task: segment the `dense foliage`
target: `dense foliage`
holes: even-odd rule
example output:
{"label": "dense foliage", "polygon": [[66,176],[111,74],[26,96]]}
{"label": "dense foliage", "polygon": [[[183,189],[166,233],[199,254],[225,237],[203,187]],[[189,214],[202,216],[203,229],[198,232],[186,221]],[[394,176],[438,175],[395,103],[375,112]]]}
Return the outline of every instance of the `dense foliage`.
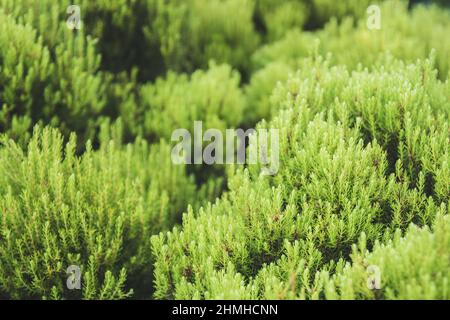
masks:
{"label": "dense foliage", "polygon": [[[405,0],[368,1],[302,0],[80,0],[82,29],[67,29],[67,7],[73,3],[65,0],[0,0],[0,299],[450,299],[450,160],[449,156],[450,134],[450,10],[444,1],[414,5]],[[171,162],[172,132],[180,127],[192,132],[194,121],[203,121],[203,127],[221,130],[253,127],[279,129],[279,171],[273,176],[261,175],[261,164],[239,165],[179,165]],[[71,265],[80,266],[82,290],[68,289],[66,269]],[[381,15],[380,30],[367,28],[368,5],[379,4]],[[374,290],[367,284],[374,266],[380,273],[380,287]]]}

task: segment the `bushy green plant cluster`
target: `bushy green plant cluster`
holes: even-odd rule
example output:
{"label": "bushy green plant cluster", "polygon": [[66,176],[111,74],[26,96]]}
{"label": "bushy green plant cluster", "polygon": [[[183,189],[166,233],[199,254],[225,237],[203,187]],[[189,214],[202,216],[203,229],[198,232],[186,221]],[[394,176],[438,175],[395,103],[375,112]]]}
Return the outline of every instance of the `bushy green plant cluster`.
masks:
{"label": "bushy green plant cluster", "polygon": [[[373,246],[376,241],[391,239],[397,230],[404,230],[412,223],[421,226],[431,225],[439,214],[448,214],[449,183],[448,172],[449,143],[448,112],[450,108],[448,84],[437,79],[431,60],[405,66],[403,62],[391,61],[388,71],[383,66],[379,70],[348,73],[345,67],[331,67],[319,58],[304,65],[285,85],[277,88],[272,99],[275,106],[282,110],[272,122],[260,125],[280,129],[280,171],[272,178],[259,176],[260,168],[251,166],[244,171],[239,171],[232,176],[228,194],[215,204],[196,212],[190,211],[183,219],[183,226],[153,239],[155,262],[156,296],[160,298],[192,299],[201,298],[211,299],[284,298],[290,297],[319,298],[313,280],[325,271],[334,272],[349,255],[352,244],[364,233],[367,245]],[[440,269],[447,282],[449,274],[448,263]],[[444,289],[435,295],[446,299]]]}
{"label": "bushy green plant cluster", "polygon": [[[322,282],[321,289],[323,296],[329,299],[372,299],[376,298],[391,299],[450,299],[448,288],[449,274],[449,253],[448,249],[450,236],[448,216],[438,215],[430,231],[428,227],[422,228],[412,225],[403,238],[400,232],[395,233],[393,239],[384,244],[377,242],[370,253],[367,249],[364,236],[359,240],[359,245],[353,245],[352,265],[347,264],[337,270],[331,279],[328,274],[324,273],[318,277],[318,282]],[[367,290],[367,268],[370,264],[378,266],[383,275],[382,284],[385,288],[382,292]]]}
{"label": "bushy green plant cluster", "polygon": [[0,40],[1,44],[0,55],[1,67],[0,84],[2,88],[0,95],[1,110],[0,125],[2,132],[7,132],[16,139],[26,139],[36,123],[48,124],[58,127],[67,134],[75,130],[84,139],[92,138],[99,118],[107,103],[106,88],[103,78],[98,69],[100,60],[89,37],[70,38],[68,43],[57,47],[53,53],[48,48],[30,25],[17,23],[13,18],[0,11],[1,25]]}
{"label": "bushy green plant cluster", "polygon": [[[149,58],[155,59],[141,40],[143,25],[149,22],[145,1],[125,0],[105,0],[97,1],[81,0],[74,3],[67,0],[1,0],[0,6],[4,11],[17,19],[22,23],[27,23],[33,26],[39,35],[43,37],[45,44],[52,50],[59,46],[64,46],[72,37],[66,26],[67,14],[67,8],[74,4],[79,6],[82,20],[82,29],[76,33],[88,34],[92,37],[99,39],[97,49],[102,55],[102,63],[104,68],[115,72],[126,70],[133,66],[148,63]],[[146,76],[150,71],[143,72]]]}
{"label": "bushy green plant cluster", "polygon": [[[284,38],[261,47],[252,57],[253,76],[247,88],[249,108],[248,117],[249,121],[255,121],[269,116],[268,110],[270,103],[265,97],[270,94],[278,81],[286,80],[288,74],[297,70],[305,57],[318,54],[326,57],[330,55],[332,65],[345,65],[351,70],[357,70],[363,68],[371,68],[377,65],[386,64],[391,56],[401,59],[406,62],[413,62],[421,58],[426,58],[433,49],[439,76],[442,80],[447,78],[450,71],[449,61],[448,57],[450,50],[448,41],[442,41],[450,31],[450,13],[436,6],[424,7],[416,7],[408,14],[408,4],[404,1],[387,1],[380,4],[381,16],[381,30],[369,30],[366,25],[367,16],[356,20],[350,16],[340,23],[334,19],[319,31],[311,32],[294,29],[287,33]],[[429,19],[433,20],[433,24],[423,23]]]}
{"label": "bushy green plant cluster", "polygon": [[[0,0],[0,299],[450,299],[450,226],[449,213],[450,181],[449,148],[450,78],[450,13],[443,1],[411,7],[407,0],[364,1],[298,0],[111,0],[70,2],[65,0]],[[192,133],[194,121],[202,121],[204,129],[279,129],[279,171],[273,176],[261,175],[262,165],[174,165],[171,158],[173,130],[186,129]],[[69,31],[67,7],[72,4],[80,5],[82,29]],[[367,7],[372,4],[380,5],[381,29],[367,28]],[[82,290],[71,290],[67,284],[69,266],[80,267]],[[368,285],[374,268],[380,272],[380,288]]]}
{"label": "bushy green plant cluster", "polygon": [[[141,134],[148,137],[170,138],[174,128],[191,128],[195,120],[204,120],[204,127],[224,129],[238,126],[243,120],[243,113],[245,109],[245,100],[240,88],[240,75],[227,65],[217,65],[213,63],[207,71],[199,70],[190,75],[170,73],[163,79],[158,79],[155,83],[142,86],[139,96],[140,100],[136,106],[137,112],[143,112],[143,129]],[[137,115],[133,115],[129,117],[130,127],[136,124]]]}
{"label": "bushy green plant cluster", "polygon": [[226,62],[241,70],[247,70],[249,61],[247,57],[255,50],[259,40],[252,23],[252,18],[254,10],[254,0],[212,0],[208,1],[198,0],[180,0],[167,2],[162,0],[148,0],[150,14],[153,18],[152,24],[144,28],[145,35],[150,42],[154,41],[158,43],[165,63],[168,68],[180,71],[191,71],[196,68],[207,67],[209,59],[213,59],[220,63]]}
{"label": "bushy green plant cluster", "polygon": [[[184,208],[185,203],[194,201],[195,183],[185,175],[183,166],[174,166],[165,155],[170,149],[166,143],[150,146],[144,141],[140,140],[131,145],[121,145],[119,141],[106,142],[95,152],[89,144],[81,157],[75,156],[76,144],[74,135],[66,145],[60,133],[52,129],[36,130],[25,152],[11,140],[3,140],[0,155],[1,240],[0,289],[12,298],[58,298],[70,295],[69,289],[65,288],[66,270],[69,265],[79,265],[82,270],[85,287],[80,298],[124,298],[134,286],[124,286],[128,273],[132,275],[131,283],[136,285],[146,277],[144,271],[151,272],[151,261],[148,244],[150,236],[177,221],[177,214]],[[151,283],[147,282],[148,288],[139,288],[150,293]]]}

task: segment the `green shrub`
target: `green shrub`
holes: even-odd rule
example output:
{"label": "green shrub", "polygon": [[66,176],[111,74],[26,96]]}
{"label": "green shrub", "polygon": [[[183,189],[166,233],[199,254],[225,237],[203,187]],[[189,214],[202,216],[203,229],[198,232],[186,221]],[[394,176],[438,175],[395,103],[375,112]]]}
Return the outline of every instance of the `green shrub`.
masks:
{"label": "green shrub", "polygon": [[[239,73],[227,65],[218,65],[211,63],[207,71],[199,70],[190,75],[169,72],[167,77],[157,79],[155,83],[142,85],[138,93],[136,103],[125,104],[121,113],[126,125],[132,136],[136,134],[145,137],[151,141],[157,141],[162,138],[167,141],[171,141],[172,133],[177,129],[186,129],[193,135],[195,121],[202,121],[203,131],[213,128],[225,132],[226,129],[239,127],[243,120],[246,104],[242,91],[239,87],[240,79]],[[200,193],[205,200],[214,200],[221,192],[225,186],[223,166],[217,165],[212,167],[199,165],[188,168],[189,172],[194,173],[197,181],[201,186],[202,191]]]}
{"label": "green shrub", "polygon": [[[448,183],[448,179],[441,175],[448,170],[448,122],[450,105],[448,80],[444,83],[437,79],[433,59],[406,66],[401,62],[390,59],[379,67],[374,66],[372,72],[365,70],[350,74],[342,67],[328,67],[329,61],[321,62],[319,57],[312,66],[305,63],[296,77],[292,77],[285,86],[278,86],[273,95],[272,99],[275,110],[288,108],[293,105],[301,104],[304,99],[315,112],[321,112],[325,108],[339,117],[351,116],[349,125],[354,125],[356,119],[361,120],[361,128],[365,141],[377,140],[387,152],[391,173],[395,170],[396,161],[400,158],[402,167],[406,172],[412,185],[417,185],[420,171],[425,174],[427,182],[427,192],[445,200],[450,195],[442,186]],[[433,190],[433,180],[437,189]]]}
{"label": "green shrub", "polygon": [[[388,52],[394,56],[407,62],[411,62],[419,58],[425,58],[431,50],[435,48],[437,66],[442,80],[446,78],[450,69],[450,63],[448,57],[450,53],[450,46],[447,41],[442,41],[450,31],[450,13],[435,6],[417,6],[409,13],[404,2],[390,1],[381,6],[381,30],[368,30],[364,19],[360,20],[356,29],[353,28],[353,21],[347,20],[339,26],[334,22],[330,23],[319,37],[324,51],[332,52],[336,64],[344,64],[354,69],[360,63],[365,66],[369,66],[377,62],[381,52]],[[432,20],[433,24],[423,23],[428,20]],[[340,41],[335,41],[338,36]]]}
{"label": "green shrub", "polygon": [[[59,298],[114,299],[127,297],[132,289],[148,298],[151,294],[151,261],[149,243],[150,236],[172,225],[176,221],[188,202],[195,203],[195,186],[191,178],[186,177],[183,166],[173,166],[168,155],[171,149],[165,144],[150,146],[140,139],[133,145],[121,146],[119,141],[105,142],[99,151],[93,151],[89,145],[81,157],[74,156],[75,136],[71,136],[70,142],[64,146],[62,136],[55,129],[36,130],[25,152],[11,140],[3,139],[0,158],[0,296],[12,298]],[[82,291],[66,289],[66,269],[71,265],[78,265],[82,272]]]}
{"label": "green shrub", "polygon": [[[314,50],[323,55],[331,54],[333,64],[343,64],[354,70],[361,66],[369,68],[384,58],[387,53],[407,62],[412,62],[420,58],[426,58],[433,49],[435,49],[437,65],[441,79],[445,79],[448,75],[450,68],[448,56],[450,52],[448,41],[442,41],[450,31],[450,13],[435,6],[417,6],[409,13],[407,9],[407,3],[403,1],[387,1],[380,5],[381,15],[381,30],[369,30],[366,25],[367,16],[355,21],[353,18],[348,18],[339,23],[334,19],[321,30],[313,33],[296,30],[287,33],[283,39],[262,47],[254,54],[253,61],[254,68],[260,68],[273,61],[282,61],[296,67],[298,59],[309,56]],[[423,23],[432,20],[433,24]]]}
{"label": "green shrub", "polygon": [[23,142],[27,140],[32,127],[37,123],[49,124],[53,126],[59,126],[61,131],[68,135],[72,131],[76,131],[83,142],[92,137],[98,125],[98,119],[105,107],[107,101],[105,96],[106,84],[103,75],[98,70],[100,60],[94,49],[93,44],[88,38],[81,37],[71,40],[67,43],[55,48],[56,57],[52,59],[52,54],[44,44],[41,37],[37,37],[36,31],[28,25],[21,25],[0,11],[0,66],[1,70],[0,79],[0,85],[3,89],[0,93],[0,125],[1,131],[9,133],[11,137]]}
{"label": "green shrub", "polygon": [[366,16],[367,8],[371,5],[383,2],[383,0],[375,2],[367,0],[348,0],[344,1],[324,0],[286,0],[282,1],[272,0],[256,0],[256,8],[255,12],[257,27],[259,22],[260,27],[265,34],[268,41],[278,40],[284,36],[286,32],[292,29],[300,30],[306,28],[310,30],[320,28],[332,18],[341,20],[348,16],[358,18]]}
{"label": "green shrub", "polygon": [[[213,128],[224,129],[237,126],[241,123],[245,106],[244,97],[239,87],[240,78],[239,74],[227,65],[221,65],[211,64],[207,71],[198,70],[191,75],[170,73],[163,79],[158,79],[155,83],[142,86],[140,93],[139,111],[143,112],[144,128],[142,134],[148,137],[159,137],[170,139],[172,133],[175,129],[184,128],[188,130],[192,128],[194,121],[204,121],[204,128]],[[136,117],[130,120],[131,126]],[[129,113],[125,110],[124,114]]]}
{"label": "green shrub", "polygon": [[[439,299],[448,300],[450,296],[449,292],[450,286],[450,258],[448,249],[450,245],[450,223],[448,215],[437,217],[432,232],[428,227],[420,228],[413,225],[402,239],[400,231],[396,233],[393,240],[385,244],[377,243],[370,254],[365,247],[364,238],[361,239],[359,246],[354,245],[354,251],[351,265],[347,264],[336,273],[331,279],[325,274],[320,275],[318,283],[325,279],[321,285],[324,296],[328,299],[359,299],[363,298],[370,299]],[[367,285],[367,280],[370,275],[367,271],[368,266],[377,266],[380,270],[381,286],[380,290],[368,290]]]}
{"label": "green shrub", "polygon": [[142,29],[148,21],[148,15],[144,1],[128,0],[105,0],[97,1],[81,0],[74,3],[67,0],[0,0],[0,7],[7,13],[18,19],[22,24],[27,23],[34,27],[52,52],[59,46],[64,46],[66,42],[70,41],[68,34],[73,33],[66,27],[66,22],[69,16],[66,11],[69,6],[74,4],[80,7],[82,30],[76,32],[80,38],[87,35],[98,40],[96,48],[102,54],[102,68],[115,72],[129,70],[134,66],[142,67],[153,61],[152,66],[155,70],[140,68],[141,78],[152,78],[162,69],[158,67],[160,56],[151,53],[155,50],[142,41],[143,35]]}
{"label": "green shrub", "polygon": [[152,23],[144,28],[146,38],[149,43],[156,43],[159,47],[167,69],[179,71],[192,71],[196,68],[206,68],[211,58],[219,63],[226,63],[245,72],[249,66],[248,56],[255,50],[259,40],[253,26],[252,19],[255,4],[250,0],[180,0],[168,2],[161,0],[147,0]]}
{"label": "green shrub", "polygon": [[310,8],[305,1],[293,0],[286,1],[268,0],[256,0],[256,4],[255,13],[257,21],[259,21],[266,34],[267,41],[271,41],[279,39],[283,37],[286,31],[295,28],[302,28],[306,23],[308,21]]}
{"label": "green shrub", "polygon": [[245,109],[244,120],[248,126],[253,125],[262,119],[264,119],[271,115],[271,109],[272,111],[270,95],[278,83],[287,81],[289,74],[294,72],[294,70],[289,64],[282,62],[275,61],[268,64],[263,68],[254,72],[252,75],[250,82],[245,88],[245,93],[247,101],[247,105]]}
{"label": "green shrub", "polygon": [[329,0],[312,0],[312,8],[311,13],[312,17],[310,21],[316,26],[320,26],[328,21],[333,17],[338,18],[342,18],[348,16],[356,17],[357,18],[361,17],[366,16],[366,11],[369,6],[373,4],[378,4],[384,1],[358,0],[337,1]]}
{"label": "green shrub", "polygon": [[[120,75],[114,76],[99,71],[101,57],[96,52],[96,44],[82,33],[76,35],[66,28],[65,20],[55,14],[54,20],[44,19],[42,29],[55,29],[56,36],[52,37],[43,32],[49,39],[36,36],[37,32],[28,25],[22,26],[6,15],[2,26],[6,28],[3,41],[5,58],[2,63],[6,78],[2,81],[8,87],[0,101],[4,105],[1,119],[2,131],[11,131],[11,136],[17,139],[26,136],[35,123],[50,124],[61,129],[67,137],[72,130],[78,133],[81,144],[90,139],[95,140],[103,117],[108,117],[113,121],[120,116],[124,122],[127,139],[131,141],[139,134],[158,142],[161,136],[169,140],[172,131],[177,128],[191,127],[194,120],[210,121],[212,127],[226,128],[230,125],[235,126],[241,122],[244,106],[244,100],[239,88],[240,82],[240,75],[227,66],[211,64],[207,71],[197,71],[192,76],[170,72],[164,80],[159,78],[156,83],[138,84],[136,71],[129,76]],[[44,2],[41,7],[29,11],[29,15],[18,20],[38,25],[33,15],[50,6],[57,14],[59,6]],[[6,44],[20,42],[14,34],[23,34],[25,46],[17,45],[18,54],[13,54]],[[32,50],[35,59],[27,58]],[[40,74],[35,75],[36,70],[40,70]],[[26,87],[27,82],[31,88]]]}
{"label": "green shrub", "polygon": [[[369,247],[379,240],[392,239],[395,229],[405,230],[411,222],[421,226],[432,224],[437,213],[447,213],[448,190],[442,188],[449,180],[441,174],[448,171],[448,103],[446,99],[448,84],[437,81],[431,60],[407,66],[392,60],[388,71],[381,67],[371,73],[366,71],[350,74],[343,67],[331,67],[317,56],[284,86],[278,86],[272,101],[277,108],[285,109],[270,123],[260,126],[280,128],[280,171],[272,178],[260,176],[261,166],[249,166],[248,173],[239,171],[230,178],[229,193],[214,205],[210,205],[196,213],[192,210],[184,216],[182,226],[152,239],[155,262],[155,298],[193,299],[290,297],[273,278],[273,274],[286,276],[295,286],[294,292],[305,298],[316,298],[316,291],[308,291],[316,273],[335,270],[337,261],[349,260],[350,248],[358,239],[361,233],[365,233]],[[432,286],[431,282],[422,285]]]}

